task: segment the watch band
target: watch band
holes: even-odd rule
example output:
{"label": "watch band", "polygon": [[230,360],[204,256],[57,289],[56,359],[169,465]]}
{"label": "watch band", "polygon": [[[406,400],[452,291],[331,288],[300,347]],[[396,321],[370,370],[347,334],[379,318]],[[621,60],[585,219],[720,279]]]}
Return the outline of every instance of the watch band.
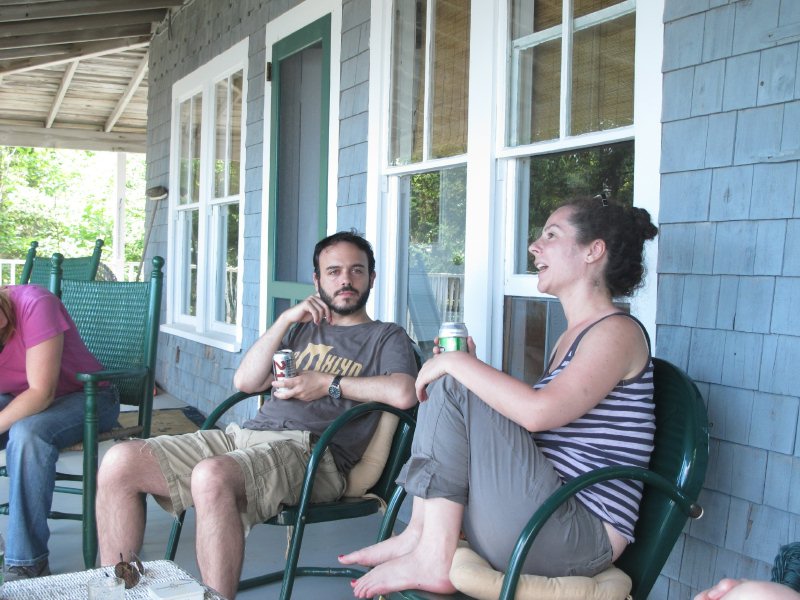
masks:
{"label": "watch band", "polygon": [[330,396],[336,399],[340,398],[341,396],[340,382],[342,378],[342,374],[339,374],[334,377],[329,387],[329,396]]}

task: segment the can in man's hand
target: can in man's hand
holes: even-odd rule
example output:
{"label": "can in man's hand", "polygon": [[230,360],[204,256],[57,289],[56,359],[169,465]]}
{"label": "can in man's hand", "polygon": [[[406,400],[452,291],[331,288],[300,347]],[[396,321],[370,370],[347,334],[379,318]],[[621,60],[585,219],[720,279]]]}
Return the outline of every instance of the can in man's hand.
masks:
{"label": "can in man's hand", "polygon": [[461,322],[443,322],[440,327],[438,337],[438,344],[441,351],[468,351],[467,341],[468,333],[465,323]]}
{"label": "can in man's hand", "polygon": [[293,352],[291,349],[282,349],[273,354],[273,371],[276,379],[291,378],[296,376],[296,370],[294,361]]}

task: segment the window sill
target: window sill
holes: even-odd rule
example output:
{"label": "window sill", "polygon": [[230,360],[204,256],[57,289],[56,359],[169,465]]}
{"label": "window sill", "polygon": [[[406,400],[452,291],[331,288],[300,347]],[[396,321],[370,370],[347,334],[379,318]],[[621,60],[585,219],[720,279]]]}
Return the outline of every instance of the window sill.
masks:
{"label": "window sill", "polygon": [[235,353],[241,351],[241,342],[233,336],[219,333],[208,333],[202,334],[197,332],[193,329],[173,323],[174,324],[163,324],[159,327],[161,332],[183,338],[217,348],[229,352]]}

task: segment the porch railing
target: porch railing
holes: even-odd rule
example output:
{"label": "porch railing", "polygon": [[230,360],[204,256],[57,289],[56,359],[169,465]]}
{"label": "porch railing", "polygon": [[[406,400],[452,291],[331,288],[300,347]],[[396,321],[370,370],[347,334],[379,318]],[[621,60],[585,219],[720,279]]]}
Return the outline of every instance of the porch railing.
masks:
{"label": "porch railing", "polygon": [[[22,272],[25,261],[21,259],[6,259],[0,258],[0,285],[9,285],[17,283]],[[101,265],[101,272],[103,266],[113,273],[117,280],[124,281],[135,281],[137,271],[139,267],[139,262],[125,262],[121,268],[115,268],[111,263]],[[99,270],[98,277],[103,276]]]}

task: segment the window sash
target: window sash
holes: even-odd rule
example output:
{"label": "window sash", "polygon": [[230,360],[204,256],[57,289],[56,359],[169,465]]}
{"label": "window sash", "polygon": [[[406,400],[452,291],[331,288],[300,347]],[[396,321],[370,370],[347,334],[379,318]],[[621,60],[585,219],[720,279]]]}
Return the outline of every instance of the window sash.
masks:
{"label": "window sash", "polygon": [[[562,139],[596,129],[573,131],[573,108],[582,106],[578,97],[573,101],[576,80],[574,55],[576,49],[575,38],[579,39],[578,49],[590,30],[609,28],[611,23],[618,23],[631,16],[635,22],[636,0],[624,0],[587,14],[582,14],[599,4],[589,5],[578,0],[563,0],[561,22],[554,23],[552,19],[545,21],[546,28],[521,34],[516,39],[509,39],[509,92],[506,96],[509,117],[506,132],[506,144],[513,147],[547,140]],[[630,67],[629,101],[623,104],[628,108],[628,120],[617,119],[618,123],[599,127],[605,129],[633,124],[633,46],[635,42],[635,26],[629,43]],[[543,61],[542,67],[550,66],[547,71],[553,77],[558,77],[558,91],[553,82],[543,90],[534,83],[539,59]],[[535,106],[528,106],[524,103],[530,97],[551,114],[546,127],[538,129]],[[519,25],[509,13],[509,31],[514,34]],[[524,10],[523,2],[515,1],[512,8],[521,14]],[[534,18],[532,4],[534,0],[527,0],[528,8],[527,18]],[[554,114],[557,110],[558,131],[554,131]],[[553,64],[557,54],[560,69],[555,69]],[[573,15],[573,3],[579,7],[577,16]],[[527,80],[522,76],[525,72],[531,73]],[[610,2],[599,2],[601,6]],[[564,23],[572,25],[565,28]]]}
{"label": "window sash", "polygon": [[241,339],[241,309],[239,300],[241,285],[241,251],[243,224],[241,220],[243,135],[245,116],[247,45],[246,40],[173,85],[173,163],[171,167],[171,186],[170,250],[167,322],[164,329],[171,333],[230,350],[237,350]]}

